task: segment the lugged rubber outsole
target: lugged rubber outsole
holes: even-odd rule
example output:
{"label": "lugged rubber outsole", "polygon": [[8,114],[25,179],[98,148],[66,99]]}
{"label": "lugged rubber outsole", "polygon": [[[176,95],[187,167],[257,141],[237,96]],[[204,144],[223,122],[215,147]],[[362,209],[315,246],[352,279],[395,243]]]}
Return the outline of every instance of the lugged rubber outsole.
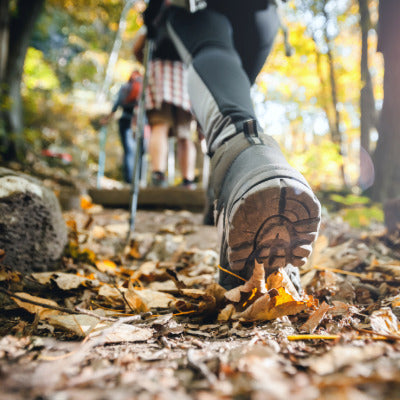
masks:
{"label": "lugged rubber outsole", "polygon": [[[309,187],[294,179],[284,177],[271,179],[257,184],[236,199],[234,203],[230,205],[226,223],[227,256],[231,271],[241,271],[248,264],[248,260],[256,260],[263,265],[268,273],[290,264],[299,268],[305,263],[312,250],[312,243],[317,237],[320,221],[320,203]],[[243,275],[248,276],[248,272],[244,271]]]}

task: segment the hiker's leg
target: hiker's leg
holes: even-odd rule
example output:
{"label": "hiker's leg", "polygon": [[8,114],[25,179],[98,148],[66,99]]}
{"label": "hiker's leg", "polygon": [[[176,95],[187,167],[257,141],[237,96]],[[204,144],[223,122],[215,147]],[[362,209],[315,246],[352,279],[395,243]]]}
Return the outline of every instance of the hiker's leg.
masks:
{"label": "hiker's leg", "polygon": [[177,140],[177,156],[184,184],[187,183],[187,186],[194,181],[195,175],[196,149],[192,139],[192,133],[191,129],[192,115],[188,112],[180,108],[175,108],[175,128]]}
{"label": "hiker's leg", "polygon": [[151,133],[149,147],[149,154],[150,154],[152,170],[155,171],[163,172],[165,173],[167,165],[168,134],[169,128],[168,124],[161,124],[151,125]]}
{"label": "hiker's leg", "polygon": [[[216,215],[221,240],[220,263],[246,279],[250,278],[256,260],[264,265],[267,274],[290,263],[297,266],[303,265],[311,249],[311,243],[315,239],[319,225],[320,205],[304,178],[288,164],[275,141],[262,133],[257,123],[250,95],[250,75],[254,75],[260,64],[259,60],[246,72],[234,43],[232,25],[228,18],[221,13],[209,8],[191,15],[180,9],[171,9],[168,17],[167,26],[169,33],[188,68],[188,87],[193,110],[205,133],[209,151],[212,156],[212,172],[211,183],[216,202]],[[231,275],[220,273],[220,283],[227,288],[242,283]],[[248,11],[243,5],[243,14]]]}
{"label": "hiker's leg", "polygon": [[134,165],[136,152],[136,142],[133,135],[130,125],[130,119],[126,118],[119,118],[119,131],[122,147],[123,145],[123,177],[125,182],[130,183],[132,182]]}
{"label": "hiker's leg", "polygon": [[163,103],[161,109],[156,109],[148,111],[147,114],[151,131],[149,146],[150,161],[152,169],[152,183],[157,186],[166,186],[165,174],[167,169],[168,143],[168,137],[172,122],[170,109],[170,105]]}
{"label": "hiker's leg", "polygon": [[185,138],[178,138],[177,146],[178,146],[177,150],[178,154],[178,159],[183,179],[188,181],[193,182],[195,177],[194,170],[195,172],[196,150],[195,145],[191,139]]}
{"label": "hiker's leg", "polygon": [[275,6],[269,5],[262,9],[254,11],[241,0],[217,0],[210,2],[208,9],[192,14],[179,9],[172,9],[167,24],[171,36],[183,60],[188,66],[188,84],[190,97],[195,114],[206,135],[209,151],[212,153],[224,141],[243,129],[243,121],[256,118],[250,95],[250,87],[263,65],[271,49],[278,27],[278,18]]}
{"label": "hiker's leg", "polygon": [[188,88],[193,110],[205,134],[209,151],[214,152],[222,142],[233,136],[242,129],[243,120],[255,119],[255,114],[250,96],[250,82],[242,66],[241,61],[234,47],[231,27],[229,21],[225,16],[210,9],[203,10],[193,14],[188,14],[183,10],[174,8],[170,10],[167,26],[171,37],[188,69]]}
{"label": "hiker's leg", "polygon": [[253,10],[244,13],[245,8],[251,8],[252,4],[244,4],[243,0],[213,0],[209,3],[211,8],[222,13],[229,19],[233,32],[233,40],[235,48],[242,62],[242,65],[252,85],[264,65],[267,58],[272,48],[279,26],[279,19],[275,5],[268,5],[268,1],[263,1],[261,6],[253,5]]}

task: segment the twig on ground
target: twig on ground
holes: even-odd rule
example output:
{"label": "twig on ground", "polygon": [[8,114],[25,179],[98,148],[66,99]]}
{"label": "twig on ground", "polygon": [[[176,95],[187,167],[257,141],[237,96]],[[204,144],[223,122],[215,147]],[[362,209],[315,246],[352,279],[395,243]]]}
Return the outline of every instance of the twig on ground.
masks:
{"label": "twig on ground", "polygon": [[79,312],[75,310],[68,308],[50,305],[33,300],[29,300],[18,295],[17,295],[10,291],[4,288],[0,287],[0,292],[1,292],[12,298],[18,299],[20,301],[31,304],[39,306],[45,308],[51,309],[70,314],[79,314]]}
{"label": "twig on ground", "polygon": [[378,287],[382,284],[385,283],[392,286],[399,287],[400,285],[400,280],[398,279],[386,279],[382,280],[382,279],[377,280],[369,279],[361,279],[361,282],[374,285]]}
{"label": "twig on ground", "polygon": [[377,333],[371,330],[360,328],[356,327],[358,326],[352,325],[353,328],[359,332],[377,336],[380,336],[386,338],[387,340],[391,340],[396,341],[400,340],[400,336],[398,335],[391,334]]}
{"label": "twig on ground", "polygon": [[[308,334],[301,334],[297,335],[288,335],[287,338],[289,341],[308,340],[334,340],[339,339],[343,336],[341,335],[328,335]],[[367,336],[358,336],[354,339],[359,340],[364,340],[368,339],[375,340],[391,340],[392,338],[385,335],[377,335],[375,333],[368,331],[369,334],[372,334],[376,336],[369,337]],[[398,337],[397,340],[400,340],[400,337]]]}
{"label": "twig on ground", "polygon": [[145,318],[153,316],[153,314],[151,311],[147,311],[142,313],[120,318],[119,318],[118,322],[119,321],[122,323],[127,323],[138,322],[144,320]]}
{"label": "twig on ground", "polygon": [[135,311],[132,307],[129,302],[126,298],[125,294],[115,285],[113,285],[116,290],[120,293],[122,298],[124,302],[132,312],[133,314]]}
{"label": "twig on ground", "polygon": [[314,269],[322,271],[328,271],[340,274],[353,276],[358,277],[363,279],[367,279],[371,276],[368,274],[357,273],[355,272],[350,271],[334,268],[326,267],[314,265],[312,268],[313,269]]}
{"label": "twig on ground", "polygon": [[95,312],[78,307],[74,309],[46,304],[41,302],[24,298],[6,289],[0,287],[0,292],[1,292],[12,298],[18,299],[20,301],[31,304],[36,305],[41,307],[75,315],[82,314],[92,316],[102,321],[113,322],[118,322],[122,320],[122,323],[130,323],[135,321],[139,321],[145,318],[154,315],[150,312],[147,312],[127,317],[118,318],[114,317],[106,317],[98,315]]}
{"label": "twig on ground", "polygon": [[99,320],[112,322],[117,321],[117,318],[113,317],[108,317],[100,316],[94,312],[89,310],[84,309],[80,307],[76,306],[75,309],[80,314],[84,314],[86,315],[95,317],[99,319]]}

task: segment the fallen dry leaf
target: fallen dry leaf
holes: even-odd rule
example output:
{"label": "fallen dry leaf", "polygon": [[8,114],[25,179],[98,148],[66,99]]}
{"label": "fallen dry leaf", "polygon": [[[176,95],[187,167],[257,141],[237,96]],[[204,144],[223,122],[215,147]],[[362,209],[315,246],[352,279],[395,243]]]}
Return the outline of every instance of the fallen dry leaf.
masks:
{"label": "fallen dry leaf", "polygon": [[146,262],[145,262],[140,266],[138,270],[136,270],[132,276],[132,279],[139,279],[143,276],[149,276],[155,274],[157,270],[157,267],[158,263],[154,261],[148,261]]}
{"label": "fallen dry leaf", "polygon": [[129,225],[126,223],[122,223],[118,224],[111,224],[104,227],[105,230],[109,233],[111,233],[117,236],[124,237],[125,237],[129,229]]}
{"label": "fallen dry leaf", "polygon": [[31,276],[38,282],[44,285],[49,283],[54,275],[54,272],[42,272],[38,273],[32,273]]}
{"label": "fallen dry leaf", "polygon": [[113,261],[109,260],[97,260],[95,264],[98,270],[102,272],[113,272],[116,270],[117,266]]}
{"label": "fallen dry leaf", "polygon": [[[232,317],[236,319],[248,321],[265,320],[270,320],[289,315],[294,315],[306,309],[312,309],[317,305],[317,301],[311,296],[299,294],[283,268],[271,274],[265,283],[265,273],[263,265],[256,262],[252,277],[243,285],[233,289],[225,293],[225,297],[234,304],[237,311]],[[224,314],[221,318],[225,318]]]}
{"label": "fallen dry leaf", "polygon": [[140,313],[149,311],[149,308],[143,300],[139,295],[136,290],[132,289],[128,289],[124,294],[124,299],[126,302],[126,311],[129,312]]}
{"label": "fallen dry leaf", "polygon": [[121,292],[117,289],[115,287],[111,287],[111,286],[107,284],[102,284],[104,285],[101,285],[98,292],[99,296],[102,296],[108,298],[120,298],[121,296]]}
{"label": "fallen dry leaf", "polygon": [[90,196],[86,195],[81,195],[80,198],[80,205],[83,210],[87,210],[93,207],[94,205]]}
{"label": "fallen dry leaf", "polygon": [[170,280],[166,281],[164,281],[162,282],[158,281],[152,282],[149,284],[149,288],[156,291],[165,292],[177,292],[177,287],[174,281]]}
{"label": "fallen dry leaf", "polygon": [[310,316],[308,320],[299,328],[300,330],[301,331],[309,333],[313,333],[318,326],[319,325],[330,308],[330,306],[325,302],[323,302]]}
{"label": "fallen dry leaf", "polygon": [[145,288],[140,290],[135,290],[135,294],[141,299],[148,309],[155,308],[168,308],[174,300],[176,300],[174,296],[154,290]]}
{"label": "fallen dry leaf", "polygon": [[[65,273],[58,273],[54,276],[56,276],[55,281],[58,287],[63,290],[69,290],[78,288],[81,285],[87,282],[88,281],[87,279],[73,274]],[[94,280],[90,280],[90,284],[92,285],[96,285],[96,282]]]}
{"label": "fallen dry leaf", "polygon": [[353,345],[348,344],[344,345],[337,345],[321,356],[311,357],[303,362],[302,365],[307,366],[319,375],[327,375],[339,370],[345,366],[352,365],[358,362],[364,362],[381,357],[386,352],[386,347],[384,343],[371,343],[367,346],[356,347]]}
{"label": "fallen dry leaf", "polygon": [[[0,343],[1,392],[8,396],[25,398],[27,393],[47,397],[62,393],[69,397],[117,398],[122,400],[149,396],[170,399],[192,395],[200,400],[215,398],[287,399],[396,398],[399,388],[398,341],[379,336],[369,334],[371,320],[375,330],[394,332],[399,322],[389,313],[373,313],[379,305],[389,306],[396,317],[400,318],[399,280],[395,276],[400,262],[392,256],[393,249],[378,248],[376,242],[380,240],[366,231],[362,238],[359,232],[351,235],[335,222],[335,232],[329,231],[326,241],[319,241],[325,258],[328,254],[324,249],[338,252],[322,271],[311,268],[302,279],[314,297],[330,303],[328,312],[324,303],[318,309],[312,300],[295,291],[285,275],[272,275],[266,284],[262,270],[250,282],[225,296],[225,290],[215,283],[208,285],[216,276],[218,254],[190,246],[208,246],[209,231],[204,231],[203,241],[184,237],[191,244],[183,251],[175,252],[176,244],[171,237],[159,236],[156,249],[151,252],[152,262],[143,264],[123,254],[118,258],[113,249],[123,247],[122,223],[128,228],[128,211],[107,209],[88,220],[88,212],[69,212],[77,222],[75,241],[63,263],[67,271],[89,280],[95,279],[101,282],[99,286],[80,284],[69,293],[51,289],[56,285],[57,272],[41,276],[42,281],[53,285],[41,286],[24,276],[16,285],[5,276],[7,290],[0,294],[5,300],[4,314],[0,316],[0,335],[28,335],[22,344]],[[22,309],[18,309],[6,295],[17,291],[54,299],[59,305],[82,314],[73,316],[58,312],[38,321]],[[169,222],[162,213],[141,214],[138,209],[138,229],[148,229],[142,221],[155,230]],[[135,232],[137,256],[144,260],[153,246],[154,233],[145,233],[141,239]],[[137,314],[128,307],[123,297],[134,297],[136,308],[151,311],[153,316],[134,315],[119,319],[122,313]],[[266,323],[241,323],[245,315],[251,320],[282,318]],[[298,328],[308,316],[308,321],[302,326],[306,331],[319,333],[298,335]],[[365,240],[371,253],[364,259],[360,258],[366,248],[358,245]],[[64,288],[72,287],[78,283],[66,276]],[[118,260],[116,267],[107,268],[107,259]],[[187,354],[190,349],[200,350],[190,360]],[[215,375],[216,384],[212,387],[206,377]],[[325,223],[331,218],[323,216],[322,233],[326,235]],[[365,271],[369,264],[376,267],[366,277]],[[106,260],[106,264],[96,268],[95,260]],[[368,291],[368,296],[360,297],[360,288]],[[306,313],[289,317],[303,308]],[[344,256],[346,263],[338,262],[338,256]],[[64,339],[75,339],[79,336],[81,343]],[[373,252],[376,263],[369,263]],[[373,303],[359,301],[368,297]],[[167,293],[165,302],[159,298]]]}
{"label": "fallen dry leaf", "polygon": [[271,298],[267,293],[264,296],[257,299],[255,303],[242,312],[234,314],[234,319],[238,319],[248,321],[267,320],[271,320],[285,316],[297,314],[310,307],[306,302],[302,301],[288,300],[278,305],[276,300],[280,301],[279,296],[275,296]]}
{"label": "fallen dry leaf", "polygon": [[380,309],[373,312],[370,317],[370,321],[372,330],[379,334],[400,335],[400,324],[396,316],[389,307],[385,307]]}
{"label": "fallen dry leaf", "polygon": [[98,226],[94,226],[91,230],[91,237],[98,240],[99,239],[104,239],[106,236],[106,231],[104,227]]}
{"label": "fallen dry leaf", "polygon": [[337,269],[346,266],[347,268],[351,265],[356,265],[365,260],[368,255],[368,248],[364,244],[356,243],[352,240],[347,241],[335,246],[329,247],[327,238],[321,235],[317,240],[315,244],[312,256],[307,265],[316,265],[319,267],[326,269],[333,268]]}
{"label": "fallen dry leaf", "polygon": [[0,282],[4,281],[8,281],[19,282],[21,279],[21,274],[18,272],[13,271],[10,269],[0,265]]}
{"label": "fallen dry leaf", "polygon": [[242,285],[237,287],[230,290],[225,293],[225,297],[230,301],[236,303],[240,301],[242,297],[242,293],[255,293],[258,297],[263,294],[267,292],[265,285],[265,272],[263,264],[259,264],[256,260],[255,265],[251,278]]}
{"label": "fallen dry leaf", "polygon": [[334,316],[339,315],[344,315],[350,312],[359,312],[357,308],[356,307],[338,300],[333,300],[332,303],[333,307],[330,308],[329,313]]}
{"label": "fallen dry leaf", "polygon": [[[80,285],[84,284],[88,281],[86,278],[73,274],[69,273],[57,272],[43,272],[41,273],[32,273],[31,276],[37,281],[42,284],[47,284],[53,280],[57,285],[60,289],[65,290],[77,289]],[[91,285],[96,285],[96,281],[90,280]]]}
{"label": "fallen dry leaf", "polygon": [[[149,328],[144,328],[126,324],[121,324],[117,326],[112,327],[105,332],[104,339],[104,343],[109,344],[114,343],[112,344],[127,342],[143,342],[149,340],[153,335],[153,330]],[[96,332],[96,336],[99,334]]]}
{"label": "fallen dry leaf", "polygon": [[400,276],[400,262],[397,260],[386,261],[380,260],[379,261],[375,260],[374,259],[370,266],[366,269],[369,271],[381,272],[385,274],[386,274],[398,279]]}
{"label": "fallen dry leaf", "polygon": [[[41,320],[51,315],[61,314],[56,310],[50,309],[29,303],[19,299],[13,298],[14,301],[22,308],[33,314],[37,314]],[[33,301],[52,306],[56,307],[59,305],[55,301],[34,296],[27,293],[20,292],[14,294],[18,295],[18,296],[27,300]]]}
{"label": "fallen dry leaf", "polygon": [[233,304],[228,304],[225,308],[220,311],[218,315],[218,321],[223,322],[229,321],[232,317],[235,312],[235,308]]}
{"label": "fallen dry leaf", "polygon": [[50,315],[46,318],[49,324],[56,326],[65,330],[72,332],[81,337],[85,337],[96,327],[101,323],[97,317],[80,314],[74,315]]}
{"label": "fallen dry leaf", "polygon": [[206,294],[210,296],[214,297],[217,303],[222,303],[220,302],[224,301],[226,291],[227,290],[218,284],[219,283],[214,282],[207,286],[206,290]]}

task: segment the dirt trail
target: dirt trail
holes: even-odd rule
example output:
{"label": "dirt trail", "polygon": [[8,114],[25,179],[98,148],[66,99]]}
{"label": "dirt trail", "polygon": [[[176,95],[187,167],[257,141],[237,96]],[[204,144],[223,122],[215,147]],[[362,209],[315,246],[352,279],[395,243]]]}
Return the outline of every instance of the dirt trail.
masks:
{"label": "dirt trail", "polygon": [[[102,305],[104,312],[95,320],[108,326],[96,334],[79,338],[79,333],[55,323],[55,318],[44,317],[41,310],[34,316],[0,293],[2,304],[0,350],[0,399],[175,399],[197,399],[202,400],[226,398],[261,399],[400,399],[400,332],[397,318],[400,303],[398,269],[400,264],[396,246],[374,232],[354,232],[334,218],[325,222],[315,252],[314,261],[316,268],[309,268],[302,278],[304,286],[322,303],[329,303],[314,322],[309,320],[310,313],[261,322],[217,321],[216,314],[204,312],[200,305],[206,302],[205,288],[214,280],[217,270],[213,257],[218,253],[216,228],[201,226],[201,215],[184,212],[139,211],[137,219],[138,244],[134,252],[147,252],[147,266],[138,279],[154,292],[177,296],[184,290],[171,289],[174,273],[185,283],[186,295],[179,299],[180,308],[198,305],[197,313],[176,315],[177,309],[159,308],[159,315],[149,315],[144,309],[136,316],[125,316],[126,320],[117,320],[104,309],[125,307],[126,315],[131,314],[121,297],[112,297],[111,289],[118,287],[122,290],[128,283],[120,285],[127,268],[139,268],[145,261],[119,261],[115,256],[115,248],[126,232],[128,212],[121,210],[93,210],[79,213],[71,212],[65,215],[79,245],[79,253],[66,258],[67,272],[87,280],[76,284],[66,276],[54,275],[47,283],[41,275],[42,288],[39,297],[56,300],[58,305],[74,310],[95,308],[92,304]],[[97,264],[97,272],[84,257],[93,255],[110,263]],[[88,312],[79,323],[79,329],[84,330],[94,317]],[[145,241],[156,237],[160,242],[152,247]],[[72,314],[67,317],[76,324],[81,315]],[[20,283],[19,292],[29,292],[28,288]],[[200,272],[201,279],[196,281],[195,269]],[[309,332],[304,331],[304,324],[308,319]],[[97,278],[90,283],[90,274]]]}

